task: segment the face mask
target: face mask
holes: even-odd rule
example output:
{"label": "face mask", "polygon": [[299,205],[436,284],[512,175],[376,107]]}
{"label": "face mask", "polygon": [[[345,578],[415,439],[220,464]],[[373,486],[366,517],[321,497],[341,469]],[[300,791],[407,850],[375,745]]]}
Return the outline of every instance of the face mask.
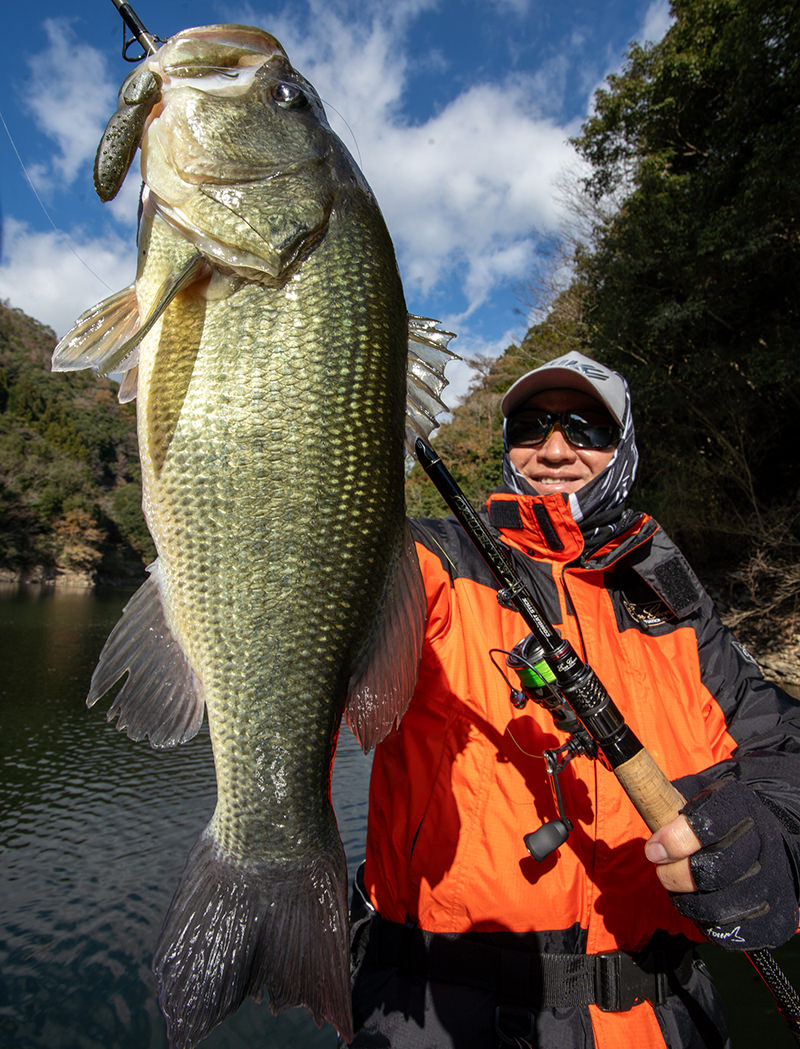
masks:
{"label": "face mask", "polygon": [[[624,510],[624,503],[632,487],[636,474],[638,459],[631,407],[630,392],[626,383],[625,390],[625,404],[619,440],[615,454],[604,470],[576,492],[568,496],[570,510],[574,519],[579,525],[587,543],[598,538],[601,533],[605,537],[612,535]],[[506,486],[519,494],[536,495],[534,490],[510,462],[506,419],[504,426],[503,480]]]}

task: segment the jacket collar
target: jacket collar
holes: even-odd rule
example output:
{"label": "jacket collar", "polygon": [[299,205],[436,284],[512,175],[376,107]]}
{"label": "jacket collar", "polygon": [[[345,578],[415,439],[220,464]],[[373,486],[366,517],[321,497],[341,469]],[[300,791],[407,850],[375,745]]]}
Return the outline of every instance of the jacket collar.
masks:
{"label": "jacket collar", "polygon": [[490,496],[487,505],[490,524],[499,530],[504,542],[534,558],[560,563],[569,563],[580,559],[584,566],[590,568],[606,568],[651,537],[658,528],[656,522],[646,514],[633,515],[630,524],[584,559],[584,538],[571,513],[568,502],[561,494],[530,496],[498,490]]}

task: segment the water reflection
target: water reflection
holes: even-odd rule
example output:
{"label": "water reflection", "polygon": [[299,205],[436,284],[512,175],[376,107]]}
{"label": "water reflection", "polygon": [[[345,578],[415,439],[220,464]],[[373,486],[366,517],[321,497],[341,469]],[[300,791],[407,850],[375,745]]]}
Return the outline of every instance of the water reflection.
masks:
{"label": "water reflection", "polygon": [[[100,705],[88,713],[84,704],[89,678],[103,643],[129,594],[47,591],[33,589],[0,599],[0,750],[5,768],[0,793],[0,841],[4,859],[3,927],[0,944],[0,1045],[23,1049],[165,1049],[167,1042],[149,968],[153,945],[188,851],[214,808],[215,788],[210,744],[206,732],[173,752],[155,752],[145,744],[133,743],[106,723]],[[248,1002],[202,1044],[212,1049],[303,1046],[333,1049],[336,1040],[331,1028],[317,1029],[305,1010],[293,1010],[273,1018],[266,1007]],[[348,733],[343,733],[334,773],[334,798],[351,871],[364,849],[368,763]]]}

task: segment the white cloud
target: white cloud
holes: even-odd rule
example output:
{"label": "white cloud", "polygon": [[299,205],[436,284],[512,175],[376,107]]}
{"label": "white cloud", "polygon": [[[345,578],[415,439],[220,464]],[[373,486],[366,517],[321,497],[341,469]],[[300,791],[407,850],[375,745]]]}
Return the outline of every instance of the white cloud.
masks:
{"label": "white cloud", "polygon": [[529,265],[539,236],[555,229],[562,217],[553,187],[565,165],[575,161],[565,130],[539,118],[532,111],[523,89],[513,86],[478,85],[465,92],[423,126],[378,129],[370,141],[364,165],[396,241],[405,273],[413,287],[425,293],[460,271],[468,310],[472,310],[488,296],[497,280],[522,279]]}
{"label": "white cloud", "polygon": [[30,167],[31,178],[40,190],[50,189],[57,182],[60,187],[71,184],[93,158],[104,127],[115,107],[115,97],[118,86],[112,83],[105,58],[98,50],[80,41],[66,19],[46,19],[43,25],[49,45],[29,59],[30,82],[22,101],[24,109],[31,113],[38,128],[55,143],[57,150],[46,162]]}
{"label": "white cloud", "polygon": [[638,37],[643,42],[657,43],[662,39],[674,21],[670,7],[669,0],[653,0],[647,10],[642,27]]}
{"label": "white cloud", "polygon": [[43,323],[51,326],[59,337],[64,336],[80,313],[105,297],[130,283],[135,275],[135,248],[132,239],[98,238],[79,233],[69,236],[62,232],[34,232],[13,218],[8,218],[4,227],[4,260],[0,268],[0,296]]}
{"label": "white cloud", "polygon": [[464,398],[477,375],[476,370],[468,363],[468,359],[483,358],[497,358],[512,344],[519,341],[519,333],[509,328],[500,337],[488,340],[467,335],[451,344],[450,348],[459,354],[461,359],[448,363],[446,370],[448,385],[443,392],[442,399],[449,408],[453,408]]}
{"label": "white cloud", "polygon": [[120,225],[120,230],[124,226],[128,227],[131,241],[134,236],[142,186],[138,155],[137,155],[121,188],[113,200],[103,206],[104,210],[114,218]]}

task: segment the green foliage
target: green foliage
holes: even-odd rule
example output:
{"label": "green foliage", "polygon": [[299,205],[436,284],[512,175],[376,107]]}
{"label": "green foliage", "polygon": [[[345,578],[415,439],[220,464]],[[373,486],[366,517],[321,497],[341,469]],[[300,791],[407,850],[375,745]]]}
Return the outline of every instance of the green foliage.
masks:
{"label": "green foliage", "polygon": [[800,20],[797,5],[770,0],[674,0],[675,23],[658,46],[631,49],[625,70],[597,94],[595,115],[585,124],[576,146],[593,167],[585,185],[594,200],[615,193],[622,196],[621,206],[595,228],[593,242],[578,256],[578,270],[585,287],[587,323],[583,337],[591,353],[625,373],[633,388],[642,465],[639,495],[696,557],[740,555],[762,537],[771,517],[799,511],[800,459],[793,448],[800,394],[796,360],[800,323]]}
{"label": "green foliage", "polygon": [[139,577],[154,552],[140,511],[141,495],[134,413],[130,405],[118,405],[113,384],[89,373],[52,374],[49,361],[56,340],[52,331],[7,304],[0,304],[0,535],[0,568],[8,573],[50,576],[61,571],[76,571],[92,577],[103,576],[106,563],[110,566],[109,578]]}
{"label": "green foliage", "polygon": [[129,482],[115,489],[113,496],[113,517],[123,535],[145,563],[150,563],[156,556],[154,544],[144,520],[142,512],[142,492],[140,483]]}

